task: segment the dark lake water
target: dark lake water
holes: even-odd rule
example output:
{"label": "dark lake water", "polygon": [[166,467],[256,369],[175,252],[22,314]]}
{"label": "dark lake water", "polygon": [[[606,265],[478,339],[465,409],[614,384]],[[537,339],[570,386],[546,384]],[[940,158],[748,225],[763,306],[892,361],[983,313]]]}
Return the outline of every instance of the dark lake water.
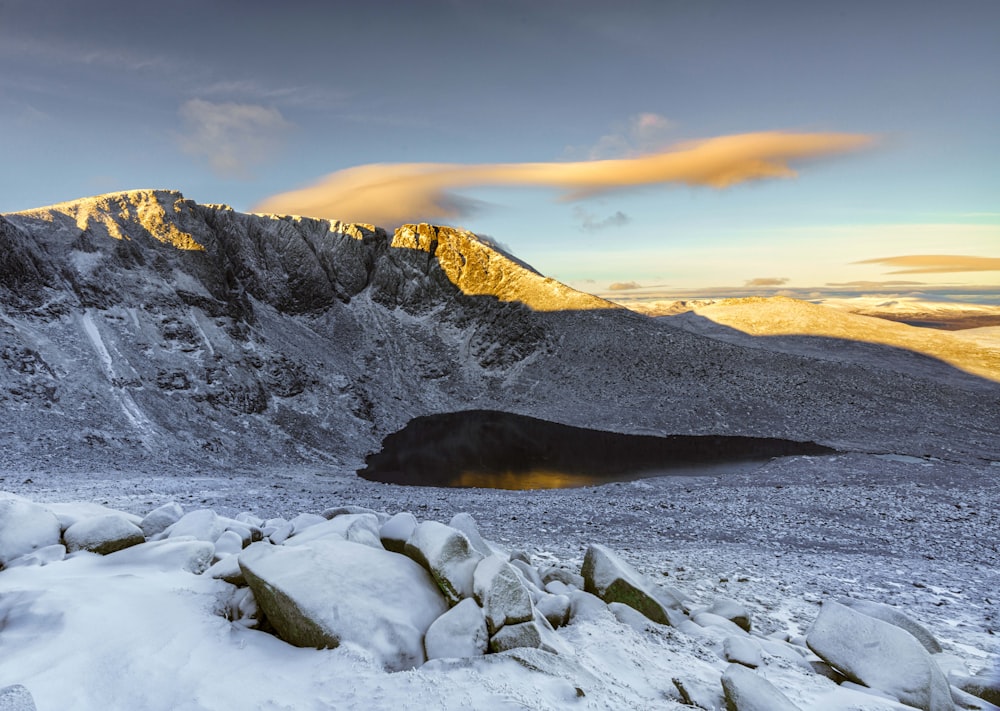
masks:
{"label": "dark lake water", "polygon": [[723,474],[748,469],[779,456],[832,454],[836,451],[811,442],[800,442],[771,438],[673,435],[664,437],[628,435],[574,427],[534,418],[495,411],[476,410],[415,418],[403,429],[384,438],[382,450],[366,457],[366,467],[357,473],[365,479],[386,483],[423,486],[528,489],[579,487],[659,476]]}

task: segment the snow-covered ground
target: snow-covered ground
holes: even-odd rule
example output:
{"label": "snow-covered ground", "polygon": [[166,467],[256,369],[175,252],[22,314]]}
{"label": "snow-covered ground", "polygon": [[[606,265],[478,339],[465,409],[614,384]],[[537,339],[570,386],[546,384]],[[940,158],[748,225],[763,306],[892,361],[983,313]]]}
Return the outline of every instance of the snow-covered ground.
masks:
{"label": "snow-covered ground", "polygon": [[[400,487],[363,481],[349,473],[297,470],[252,475],[206,471],[203,476],[32,473],[30,479],[7,471],[0,486],[39,502],[81,499],[142,515],[170,499],[191,510],[208,506],[227,516],[249,510],[264,518],[351,504],[445,522],[461,510],[473,514],[485,536],[511,549],[525,549],[536,566],[557,562],[577,571],[588,543],[606,544],[653,580],[676,587],[702,606],[724,596],[749,608],[756,633],[795,640],[808,630],[824,601],[850,596],[894,605],[931,630],[947,652],[946,664],[973,673],[997,665],[1000,574],[997,465],[968,466],[902,457],[840,456],[775,460],[755,472],[709,477],[652,479],[572,490],[518,491]],[[189,573],[104,564],[94,555],[45,566],[1,571],[0,685],[25,684],[40,708],[250,709],[401,708],[681,708],[673,678],[712,685],[725,667],[718,635],[697,636],[651,623],[638,630],[607,613],[581,619],[557,631],[571,649],[563,666],[543,672],[488,656],[469,663],[434,662],[411,671],[387,673],[358,649],[312,650],[293,648],[263,632],[243,628],[220,615],[232,586]],[[826,680],[787,659],[766,655],[761,673],[802,709],[885,709],[906,707]]]}

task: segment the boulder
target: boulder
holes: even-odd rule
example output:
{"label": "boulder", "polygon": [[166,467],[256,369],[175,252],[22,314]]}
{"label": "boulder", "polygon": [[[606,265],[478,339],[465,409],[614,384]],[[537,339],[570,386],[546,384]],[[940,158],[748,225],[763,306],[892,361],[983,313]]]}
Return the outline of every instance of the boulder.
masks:
{"label": "boulder", "polygon": [[22,566],[42,566],[61,561],[66,558],[66,550],[64,545],[60,544],[53,544],[55,545],[46,546],[14,559],[9,562],[6,567],[10,568]]}
{"label": "boulder", "polygon": [[318,514],[304,513],[300,513],[288,522],[292,524],[292,536],[296,535],[314,525],[321,523],[325,523],[328,519]]}
{"label": "boulder", "polygon": [[551,653],[558,654],[566,651],[566,646],[558,637],[544,618],[536,614],[532,620],[515,624],[506,625],[490,637],[489,650],[494,653],[502,652],[521,647],[540,649]]}
{"label": "boulder", "polygon": [[716,598],[710,606],[704,611],[726,618],[747,632],[750,632],[751,626],[750,614],[746,607],[735,601],[725,598]]}
{"label": "boulder", "polygon": [[725,701],[718,677],[710,681],[702,678],[689,676],[685,677],[673,677],[672,681],[679,694],[684,705],[694,707],[698,709],[725,709]]}
{"label": "boulder", "polygon": [[285,540],[284,545],[292,546],[305,545],[318,540],[344,540],[362,544],[382,550],[383,548],[379,535],[379,523],[377,517],[369,512],[360,514],[344,514],[329,520],[326,519]]}
{"label": "boulder", "polygon": [[952,674],[951,679],[952,683],[961,690],[992,704],[1000,706],[1000,666],[992,668],[985,668],[977,674],[972,676],[959,674]]}
{"label": "boulder", "polygon": [[462,599],[473,596],[473,573],[484,556],[473,549],[467,537],[459,531],[436,521],[424,521],[416,526],[404,549],[405,554],[428,570],[441,589],[450,604],[456,604]]}
{"label": "boulder", "polygon": [[349,642],[368,650],[389,670],[409,669],[425,661],[423,639],[429,626],[448,609],[447,603],[426,570],[407,557],[353,542],[326,539],[299,546],[274,546],[263,543],[253,544],[239,555],[240,566],[261,610],[282,639],[299,647],[330,648]]}
{"label": "boulder", "polygon": [[214,579],[219,579],[231,584],[238,586],[246,586],[246,580],[240,567],[237,555],[225,555],[203,572],[203,574]]}
{"label": "boulder", "polygon": [[595,595],[606,602],[620,602],[637,610],[655,622],[668,625],[679,623],[682,613],[670,609],[660,602],[656,593],[653,589],[635,569],[606,547],[593,543],[587,548],[581,572],[584,579],[585,591]]}
{"label": "boulder", "polygon": [[11,560],[45,547],[61,543],[61,528],[57,516],[44,507],[19,497],[0,498],[0,568],[5,567]]}
{"label": "boulder", "polygon": [[726,661],[739,664],[751,668],[756,668],[762,665],[762,654],[761,647],[751,638],[744,636],[728,636],[723,641],[723,654]]}
{"label": "boulder", "polygon": [[329,508],[323,511],[321,515],[325,518],[332,519],[342,515],[359,514],[371,514],[376,516],[379,520],[380,524],[388,520],[389,516],[383,512],[378,511],[366,507],[351,505],[336,507]]}
{"label": "boulder", "polygon": [[700,612],[692,616],[691,620],[695,623],[703,628],[710,630],[717,630],[725,635],[734,636],[748,636],[747,632],[733,622],[726,618],[709,612]]}
{"label": "boulder", "polygon": [[225,524],[215,512],[209,509],[201,509],[187,513],[165,530],[167,538],[189,537],[202,541],[214,543],[225,530]]}
{"label": "boulder", "polygon": [[567,595],[561,594],[545,594],[538,602],[535,607],[538,612],[547,620],[552,627],[556,629],[563,626],[568,623],[570,614],[571,606],[570,599]]}
{"label": "boulder", "polygon": [[200,541],[189,537],[148,542],[127,548],[107,555],[103,560],[109,564],[120,565],[141,565],[164,571],[182,570],[196,574],[201,574],[211,566],[214,554],[214,544],[206,541]]}
{"label": "boulder", "polygon": [[550,566],[540,571],[542,580],[546,587],[553,581],[557,581],[563,583],[564,585],[578,589],[583,589],[585,584],[584,578],[580,575],[564,568],[554,566]]}
{"label": "boulder", "polygon": [[521,578],[503,555],[495,554],[481,560],[474,572],[473,593],[477,602],[482,606],[489,632],[492,635],[505,625],[527,622],[533,619],[534,609],[531,597]]}
{"label": "boulder", "polygon": [[491,556],[495,552],[491,546],[482,537],[478,529],[476,522],[470,514],[463,512],[455,515],[451,520],[449,525],[465,534],[473,548],[485,557]]}
{"label": "boulder", "polygon": [[63,533],[72,525],[82,520],[112,514],[124,517],[136,526],[141,523],[142,517],[116,510],[95,502],[84,501],[57,503],[47,503],[43,505],[57,516]]}
{"label": "boulder", "polygon": [[846,598],[841,598],[838,602],[858,612],[894,625],[903,629],[913,635],[930,654],[938,654],[942,652],[940,644],[931,632],[898,609],[889,605],[865,600]]}
{"label": "boulder", "polygon": [[582,590],[570,590],[566,593],[569,598],[571,606],[570,611],[570,623],[578,621],[596,620],[608,613],[608,605],[597,596]]}
{"label": "boulder", "polygon": [[416,517],[410,512],[399,512],[393,516],[380,527],[379,535],[382,544],[387,550],[403,554],[406,542],[412,534],[418,523]]}
{"label": "boulder", "polygon": [[148,538],[163,532],[170,526],[180,520],[184,513],[182,508],[177,502],[170,502],[155,509],[147,514],[141,521],[139,525],[146,537]]}
{"label": "boulder", "polygon": [[107,514],[102,516],[80,520],[69,527],[64,534],[64,541],[68,553],[85,550],[104,555],[146,542],[141,528],[119,514]]}
{"label": "boulder", "polygon": [[465,599],[436,619],[428,629],[424,639],[424,643],[427,659],[476,657],[484,655],[488,647],[489,637],[485,617],[482,610],[473,599]]}
{"label": "boulder", "polygon": [[215,560],[217,561],[225,557],[235,555],[242,551],[244,547],[244,539],[236,532],[227,530],[222,533],[214,543],[215,547]]}
{"label": "boulder", "polygon": [[953,711],[954,707],[948,682],[928,652],[914,636],[897,626],[869,616],[838,603],[830,601],[823,604],[819,615],[807,634],[807,646],[817,655],[852,681],[893,696],[905,704],[927,711]]}
{"label": "boulder", "polygon": [[23,685],[18,684],[0,688],[0,711],[38,711],[30,691]]}
{"label": "boulder", "polygon": [[731,664],[724,673],[721,680],[727,705],[735,711],[800,711],[799,707],[794,704],[779,690],[763,677],[746,667],[739,664]]}

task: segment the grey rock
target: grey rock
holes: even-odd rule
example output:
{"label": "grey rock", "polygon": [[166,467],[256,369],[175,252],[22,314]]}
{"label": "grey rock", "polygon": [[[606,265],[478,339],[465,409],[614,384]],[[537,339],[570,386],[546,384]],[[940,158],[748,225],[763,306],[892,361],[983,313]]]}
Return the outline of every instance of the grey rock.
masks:
{"label": "grey rock", "polygon": [[655,622],[668,625],[676,624],[683,618],[679,612],[668,608],[659,601],[650,584],[633,568],[609,549],[598,544],[591,544],[586,551],[581,573],[585,582],[585,591],[594,594],[606,602],[620,602],[634,608]]}
{"label": "grey rock", "polygon": [[293,645],[303,647],[332,648],[347,640],[367,649],[389,670],[409,669],[424,662],[423,638],[430,625],[447,610],[447,605],[437,586],[423,568],[404,556],[349,541],[318,540],[306,545],[291,547],[256,543],[239,555],[240,565],[258,604],[281,638]]}
{"label": "grey rock", "polygon": [[383,548],[379,535],[379,522],[377,517],[370,513],[360,513],[358,514],[343,514],[329,520],[323,519],[321,523],[315,524],[307,528],[301,533],[293,535],[284,541],[284,545],[291,546],[305,545],[317,540],[329,539],[334,540],[346,540],[379,549]]}
{"label": "grey rock", "polygon": [[555,566],[550,566],[540,571],[541,577],[543,582],[546,586],[553,581],[559,581],[565,585],[579,589],[583,589],[585,584],[583,576],[570,570]]}
{"label": "grey rock", "polygon": [[178,521],[184,515],[183,508],[176,502],[170,502],[155,509],[147,514],[142,520],[140,526],[145,536],[148,538],[163,532],[170,526]]}
{"label": "grey rock", "polygon": [[725,598],[716,598],[706,611],[713,614],[726,618],[747,632],[751,631],[751,617],[750,613],[745,606],[735,601]]}
{"label": "grey rock", "polygon": [[973,676],[957,674],[950,675],[951,683],[964,692],[975,696],[995,705],[1000,705],[1000,666],[990,667],[985,668],[979,673]]}
{"label": "grey rock", "polygon": [[451,518],[449,525],[465,534],[473,548],[485,557],[492,555],[495,551],[482,537],[475,521],[469,513],[461,512]]}
{"label": "grey rock", "polygon": [[214,542],[225,530],[225,524],[215,512],[209,509],[202,509],[188,512],[164,531],[168,538],[191,537],[201,541]]}
{"label": "grey rock", "polygon": [[840,598],[838,602],[858,612],[894,625],[905,630],[915,637],[931,655],[943,652],[940,644],[931,632],[917,622],[895,607],[877,602],[850,598]]}
{"label": "grey rock", "polygon": [[39,505],[21,498],[0,498],[0,568],[6,566],[10,561],[44,547],[60,544],[61,529],[58,519],[52,512]]}
{"label": "grey rock", "polygon": [[426,568],[438,584],[450,604],[456,604],[462,599],[473,596],[473,578],[475,571],[483,556],[474,549],[465,535],[457,530],[435,521],[425,521],[416,526],[404,549],[405,554]]}
{"label": "grey rock", "polygon": [[383,546],[388,550],[403,554],[406,542],[412,534],[418,523],[416,517],[410,512],[399,512],[380,526],[379,536]]}
{"label": "grey rock", "polygon": [[559,639],[543,617],[536,615],[532,620],[522,623],[506,625],[490,637],[489,650],[493,653],[498,653],[521,647],[534,648],[556,654],[566,652],[566,646]]}
{"label": "grey rock", "polygon": [[704,679],[695,677],[673,677],[672,682],[680,695],[682,701],[685,705],[708,711],[716,711],[725,708],[725,700],[719,679],[715,679],[711,683]]}
{"label": "grey rock", "polygon": [[228,555],[219,559],[215,563],[205,570],[203,574],[214,579],[219,579],[236,586],[243,587],[247,585],[245,577],[239,564],[237,555]]}
{"label": "grey rock", "polygon": [[731,664],[722,675],[722,684],[727,704],[736,711],[800,711],[799,707],[790,701],[781,691],[759,674],[739,664]]}
{"label": "grey rock", "polygon": [[567,624],[569,621],[571,609],[571,602],[567,595],[557,594],[546,594],[536,603],[535,608],[549,623],[553,628],[557,629]]}
{"label": "grey rock", "polygon": [[201,574],[210,567],[214,556],[214,544],[188,537],[186,538],[174,538],[144,543],[109,554],[103,559],[107,564],[122,565],[141,565],[164,571],[182,570],[196,574]]}
{"label": "grey rock", "polygon": [[530,594],[514,568],[500,554],[495,554],[481,560],[475,570],[473,580],[473,593],[477,602],[482,606],[489,632],[492,636],[505,625],[527,622],[533,619],[534,608]]}
{"label": "grey rock", "polygon": [[908,705],[927,711],[953,711],[954,707],[948,682],[929,654],[915,637],[899,627],[861,613],[833,601],[823,604],[819,615],[807,634],[807,644],[814,653],[854,682],[888,693]]}
{"label": "grey rock", "polygon": [[36,711],[36,706],[33,697],[28,689],[24,685],[16,684],[0,688],[0,711]]}
{"label": "grey rock", "polygon": [[424,643],[427,659],[476,657],[486,654],[489,642],[486,620],[482,610],[473,599],[465,599],[450,609],[434,621],[426,632]]}
{"label": "grey rock", "polygon": [[723,641],[723,655],[727,662],[737,663],[750,668],[758,668],[763,662],[761,648],[755,641],[748,637],[742,636],[728,636]]}
{"label": "grey rock", "polygon": [[142,529],[123,516],[114,513],[106,515],[82,520],[69,527],[64,534],[65,547],[70,554],[81,549],[104,555],[146,542]]}

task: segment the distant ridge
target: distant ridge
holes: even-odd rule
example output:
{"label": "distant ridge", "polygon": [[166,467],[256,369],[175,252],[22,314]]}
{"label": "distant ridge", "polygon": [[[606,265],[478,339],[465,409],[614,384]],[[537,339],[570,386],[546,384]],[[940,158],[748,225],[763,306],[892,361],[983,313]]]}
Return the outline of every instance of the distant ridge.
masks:
{"label": "distant ridge", "polygon": [[[376,226],[292,216],[244,214],[222,205],[201,205],[172,190],[140,190],[108,194],[0,216],[0,470],[188,470],[306,466],[352,472],[383,438],[416,416],[473,409],[500,410],[593,429],[642,434],[746,435],[816,442],[839,449],[975,460],[1000,458],[995,426],[1000,385],[907,350],[841,339],[835,353],[792,336],[762,338],[736,332],[695,313],[671,319],[650,319],[545,277],[471,231],[423,224],[402,226],[391,235]],[[791,319],[798,328],[816,318],[815,332],[832,312],[786,302],[747,302],[718,308],[741,324]]]}

